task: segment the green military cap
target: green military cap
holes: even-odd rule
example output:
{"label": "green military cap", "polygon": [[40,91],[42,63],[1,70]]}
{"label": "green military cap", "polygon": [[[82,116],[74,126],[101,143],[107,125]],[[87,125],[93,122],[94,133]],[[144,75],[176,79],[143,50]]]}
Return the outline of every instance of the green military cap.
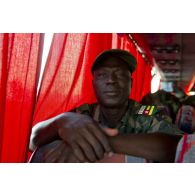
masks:
{"label": "green military cap", "polygon": [[107,50],[99,54],[95,60],[92,66],[92,70],[91,68],[92,74],[96,68],[101,64],[101,61],[105,60],[107,58],[111,57],[115,57],[119,58],[128,64],[128,68],[131,73],[133,73],[136,68],[137,61],[136,60],[134,56],[127,51],[119,49],[109,49],[111,50]]}

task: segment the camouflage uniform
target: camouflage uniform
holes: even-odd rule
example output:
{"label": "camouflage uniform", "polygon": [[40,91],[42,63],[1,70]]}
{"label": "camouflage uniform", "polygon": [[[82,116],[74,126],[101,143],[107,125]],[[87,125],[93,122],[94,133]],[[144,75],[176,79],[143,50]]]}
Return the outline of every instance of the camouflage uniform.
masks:
{"label": "camouflage uniform", "polygon": [[[174,125],[170,122],[171,119],[167,116],[165,111],[161,106],[159,110],[158,108],[153,106],[144,106],[132,100],[129,100],[128,105],[128,109],[125,114],[122,118],[119,125],[116,127],[119,131],[121,133],[146,133],[161,132],[171,134],[182,134],[182,132]],[[97,104],[84,104],[72,111],[82,114],[85,114],[90,116],[95,120],[102,126],[106,126],[103,122],[103,118],[101,114],[99,105]],[[44,146],[39,149],[40,150],[35,151],[31,158],[30,162],[43,162]],[[132,163],[149,162],[153,162],[151,161],[147,161],[143,158],[126,155],[124,157],[124,162]],[[54,143],[52,143],[46,146],[48,147],[46,148],[51,147],[52,148]],[[118,158],[117,154],[115,154],[114,158]],[[111,158],[110,162],[113,160]]]}
{"label": "camouflage uniform", "polygon": [[[148,133],[159,132],[171,134],[179,134],[181,135],[182,133],[177,127],[170,122],[171,120],[164,112],[162,108],[159,109],[155,106],[144,106],[132,100],[129,100],[128,105],[128,109],[122,118],[119,125],[116,127],[119,131],[121,133]],[[89,115],[101,125],[106,126],[103,122],[103,116],[101,115],[100,108],[98,104],[84,104],[74,110],[78,113]]]}

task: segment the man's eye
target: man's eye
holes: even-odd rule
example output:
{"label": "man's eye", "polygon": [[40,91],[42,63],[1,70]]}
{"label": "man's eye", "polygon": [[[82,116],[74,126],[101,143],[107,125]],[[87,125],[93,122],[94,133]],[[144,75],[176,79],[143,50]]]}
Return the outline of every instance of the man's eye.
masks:
{"label": "man's eye", "polygon": [[119,77],[123,77],[128,78],[130,75],[125,72],[119,71],[117,73],[118,78]]}
{"label": "man's eye", "polygon": [[125,75],[121,72],[117,72],[117,74],[115,75],[119,76],[123,76]]}
{"label": "man's eye", "polygon": [[106,73],[98,73],[97,77],[98,75],[98,78],[105,78],[106,77]]}
{"label": "man's eye", "polygon": [[127,76],[122,72],[117,72],[116,76],[119,78]]}

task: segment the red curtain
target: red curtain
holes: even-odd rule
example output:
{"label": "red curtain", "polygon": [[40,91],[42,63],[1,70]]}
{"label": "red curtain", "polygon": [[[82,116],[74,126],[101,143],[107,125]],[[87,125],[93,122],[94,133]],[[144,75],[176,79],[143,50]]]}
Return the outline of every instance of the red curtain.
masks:
{"label": "red curtain", "polygon": [[38,78],[39,73],[41,56],[42,46],[42,34],[33,34],[27,33],[25,34],[0,34],[0,162],[25,162],[32,123],[32,119],[35,102],[36,94],[36,89]]}
{"label": "red curtain", "polygon": [[137,66],[136,71],[132,74],[133,82],[130,98],[131,98],[137,101],[141,101],[142,97],[149,93],[151,89],[151,68],[153,61],[153,59],[150,51],[143,37],[143,35],[137,34],[133,34],[133,37],[136,42],[143,51],[145,55],[146,55],[149,62],[145,61],[141,53],[138,52],[136,47],[132,40],[130,38],[128,34],[113,34],[113,48],[118,48],[126,50],[130,52],[137,60]]}
{"label": "red curtain", "polygon": [[112,47],[112,34],[82,34],[73,34],[55,34],[53,38],[52,45],[49,54],[39,93],[35,111],[34,120],[34,124],[45,119],[56,115],[60,113],[71,109],[84,103],[91,103],[96,101],[93,91],[92,86],[92,82],[91,67],[92,63],[97,55],[104,50]]}
{"label": "red curtain", "polygon": [[136,71],[134,72],[133,77],[133,84],[132,89],[131,98],[137,100],[138,102],[142,100],[142,97],[146,95],[146,94],[150,92],[151,86],[151,68],[150,64],[146,63],[140,54],[139,56],[138,54],[137,58],[137,62],[138,62]]}
{"label": "red curtain", "polygon": [[[150,91],[150,65],[144,61],[141,55],[137,50],[135,45],[127,34],[105,33],[99,34],[55,34],[52,43],[41,85],[36,106],[33,124],[51,117],[85,103],[92,103],[96,101],[96,99],[93,92],[92,83],[91,67],[94,60],[98,54],[107,49],[114,48],[124,49],[131,52],[138,60],[138,65],[137,70],[133,75],[133,86],[131,96],[134,99],[140,101],[143,95],[144,95]],[[145,76],[146,71],[149,76]]]}

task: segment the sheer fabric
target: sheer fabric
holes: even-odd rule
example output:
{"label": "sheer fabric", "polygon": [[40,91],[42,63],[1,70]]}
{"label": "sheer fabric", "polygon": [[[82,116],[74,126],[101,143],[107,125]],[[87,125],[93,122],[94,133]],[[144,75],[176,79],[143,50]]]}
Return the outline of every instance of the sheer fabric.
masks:
{"label": "sheer fabric", "polygon": [[92,63],[97,55],[104,50],[111,48],[112,42],[112,34],[81,34],[55,34],[53,40],[50,52],[48,58],[42,82],[40,87],[40,91],[38,97],[38,101],[36,106],[34,119],[34,123],[36,123],[47,118],[54,116],[60,113],[78,106],[84,103],[91,103],[96,101],[93,91],[92,86],[92,82],[91,67]]}
{"label": "sheer fabric", "polygon": [[36,88],[38,79],[40,64],[42,38],[42,34],[29,34],[0,34],[0,162],[25,162],[32,123],[32,119],[35,102],[36,94]]}

